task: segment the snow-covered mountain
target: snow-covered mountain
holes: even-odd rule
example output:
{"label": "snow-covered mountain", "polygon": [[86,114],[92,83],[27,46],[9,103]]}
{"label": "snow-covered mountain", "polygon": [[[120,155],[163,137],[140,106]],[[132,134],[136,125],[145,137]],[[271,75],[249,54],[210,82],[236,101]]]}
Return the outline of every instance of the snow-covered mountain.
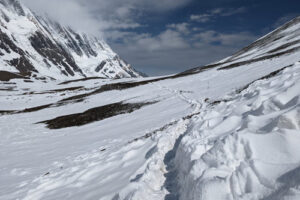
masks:
{"label": "snow-covered mountain", "polygon": [[18,0],[0,0],[0,71],[16,72],[22,75],[34,77],[49,77],[60,80],[65,79],[71,79],[96,76],[98,77],[113,78],[136,77],[141,77],[139,73],[134,70],[130,65],[123,60],[102,40],[82,33],[78,33],[70,28],[63,26],[56,22],[46,18],[38,17],[27,8],[22,5]]}
{"label": "snow-covered mountain", "polygon": [[62,82],[56,80],[45,83],[39,80],[32,82],[20,78],[0,83],[0,199],[49,200],[55,199],[90,200],[269,200],[300,200],[300,61],[300,16],[230,57],[216,63],[171,76],[153,78],[142,78],[125,80],[93,79],[84,79]]}

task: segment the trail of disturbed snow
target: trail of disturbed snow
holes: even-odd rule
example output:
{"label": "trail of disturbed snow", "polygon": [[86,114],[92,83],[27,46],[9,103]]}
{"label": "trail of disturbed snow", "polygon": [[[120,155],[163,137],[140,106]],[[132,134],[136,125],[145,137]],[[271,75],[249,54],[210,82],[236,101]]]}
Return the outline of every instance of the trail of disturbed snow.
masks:
{"label": "trail of disturbed snow", "polygon": [[178,200],[179,196],[178,192],[179,190],[179,186],[177,181],[178,177],[178,172],[174,163],[177,150],[182,139],[185,134],[187,133],[188,127],[191,122],[193,117],[201,115],[200,112],[204,105],[204,103],[202,103],[198,100],[189,98],[188,97],[184,95],[184,91],[177,90],[173,89],[163,86],[157,85],[161,89],[167,90],[185,102],[191,105],[194,109],[191,113],[191,115],[195,115],[185,123],[187,123],[187,128],[185,132],[181,134],[177,135],[177,137],[174,143],[173,148],[168,151],[165,155],[163,161],[166,172],[164,173],[165,181],[163,186],[167,192],[164,199],[167,200]]}
{"label": "trail of disturbed snow", "polygon": [[205,103],[205,102],[202,103],[198,100],[189,98],[185,96],[183,91],[176,90],[169,88],[165,87],[161,87],[161,88],[169,91],[185,102],[191,105],[194,109],[191,113],[192,117],[187,121],[187,128],[185,132],[179,135],[176,136],[178,136],[175,141],[172,149],[169,150],[165,155],[163,160],[166,171],[164,174],[165,180],[163,187],[164,187],[167,192],[165,195],[164,199],[167,200],[178,200],[180,196],[179,197],[180,186],[178,183],[178,176],[179,176],[175,161],[177,151],[181,142],[182,138],[189,132],[190,126],[194,118],[200,119],[204,111]]}
{"label": "trail of disturbed snow", "polygon": [[185,117],[175,122],[170,124],[170,126],[159,132],[154,136],[156,141],[156,145],[150,151],[146,166],[144,171],[140,174],[132,181],[135,189],[128,194],[128,190],[121,192],[115,196],[115,199],[142,199],[146,197],[150,200],[165,199],[175,199],[178,197],[177,190],[177,183],[176,179],[177,175],[173,164],[175,156],[176,151],[181,139],[184,135],[188,131],[190,123],[193,117],[199,115],[204,103],[197,100],[188,98],[182,91],[175,90],[155,83],[158,88],[162,90],[166,90],[183,101],[189,104],[194,108],[189,117]]}

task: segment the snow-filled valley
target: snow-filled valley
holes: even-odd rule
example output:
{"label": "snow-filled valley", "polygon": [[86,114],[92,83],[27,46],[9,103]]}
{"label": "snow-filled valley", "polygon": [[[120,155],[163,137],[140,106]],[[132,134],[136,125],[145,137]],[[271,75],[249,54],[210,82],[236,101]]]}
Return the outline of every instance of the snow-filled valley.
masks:
{"label": "snow-filled valley", "polygon": [[210,65],[189,70],[182,73],[163,77],[111,79],[96,77],[83,78],[71,81],[26,79],[17,76],[0,82],[0,199],[7,200],[23,199],[30,200],[76,199],[81,200],[203,200],[300,200],[300,43],[300,17],[298,17],[230,57]]}

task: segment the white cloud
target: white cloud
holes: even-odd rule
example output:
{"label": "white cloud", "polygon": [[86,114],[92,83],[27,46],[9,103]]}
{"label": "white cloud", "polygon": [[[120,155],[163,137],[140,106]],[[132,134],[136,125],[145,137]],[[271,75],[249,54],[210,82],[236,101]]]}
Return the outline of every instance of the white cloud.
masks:
{"label": "white cloud", "polygon": [[23,2],[36,12],[40,14],[47,13],[52,18],[66,25],[68,25],[78,30],[97,34],[101,33],[105,37],[107,33],[106,32],[115,29],[130,29],[140,27],[139,18],[146,12],[164,12],[175,9],[188,3],[193,0],[151,0],[153,1],[145,0],[23,0]]}
{"label": "white cloud", "polygon": [[246,12],[246,8],[244,7],[239,7],[241,8],[236,8],[224,9],[219,13],[221,17],[222,16],[231,16],[237,14],[243,13]]}
{"label": "white cloud", "polygon": [[195,41],[202,43],[200,44],[205,44],[215,42],[219,40],[218,35],[219,34],[215,31],[209,30],[208,31],[204,31],[196,34],[193,36]]}
{"label": "white cloud", "polygon": [[189,24],[184,22],[185,23],[171,24],[167,25],[168,28],[176,30],[181,33],[186,34],[190,33],[189,26],[190,26]]}
{"label": "white cloud", "polygon": [[123,38],[119,38],[123,40],[123,45],[127,46],[127,50],[128,49],[132,51],[136,51],[136,50],[145,52],[145,54],[155,51],[165,51],[177,49],[182,49],[190,47],[186,40],[182,37],[181,33],[177,31],[169,29],[166,29],[166,30],[155,36],[151,36],[150,34],[143,34],[129,33],[129,32],[125,35],[123,35],[122,34]]}
{"label": "white cloud", "polygon": [[198,22],[205,23],[211,20],[213,16],[214,15],[208,14],[201,14],[199,15],[191,15],[190,18],[192,21],[196,21]]}
{"label": "white cloud", "polygon": [[219,45],[226,46],[237,46],[249,44],[257,38],[258,37],[248,32],[230,33],[222,33],[211,30],[209,30],[194,35],[194,40],[198,41],[196,44],[199,46],[201,46],[213,43],[218,43]]}
{"label": "white cloud", "polygon": [[212,13],[210,14],[216,15],[222,13],[224,10],[224,8],[217,8],[215,9],[214,9],[210,11]]}
{"label": "white cloud", "polygon": [[190,16],[190,20],[193,21],[195,21],[201,23],[205,23],[213,20],[218,17],[223,16],[223,17],[230,16],[237,14],[242,13],[246,11],[246,8],[242,7],[238,8],[218,8],[211,10],[206,13],[202,14],[198,14],[196,15],[194,14]]}
{"label": "white cloud", "polygon": [[100,19],[97,19],[92,16],[87,8],[83,6],[78,2],[65,0],[66,1],[58,0],[53,0],[49,1],[43,0],[24,0],[24,3],[30,7],[34,11],[41,15],[46,14],[51,18],[58,21],[63,24],[67,25],[82,31],[86,31],[95,33],[99,33],[100,27],[98,24],[101,24],[101,27],[105,27],[109,26],[109,23]]}

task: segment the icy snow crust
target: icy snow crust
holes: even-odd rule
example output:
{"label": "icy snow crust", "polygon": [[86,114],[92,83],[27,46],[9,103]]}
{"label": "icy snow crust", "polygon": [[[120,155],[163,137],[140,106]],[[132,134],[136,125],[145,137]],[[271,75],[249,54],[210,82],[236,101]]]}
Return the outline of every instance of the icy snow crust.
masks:
{"label": "icy snow crust", "polygon": [[[299,135],[300,123],[300,57],[299,49],[270,58],[248,63],[232,68],[220,70],[227,63],[201,72],[154,82],[153,78],[143,78],[118,80],[96,79],[84,80],[63,85],[58,81],[42,82],[44,81],[25,82],[21,79],[15,79],[8,82],[0,82],[0,199],[11,200],[17,199],[34,200],[70,199],[87,200],[145,200],[171,199],[188,200],[257,200],[300,199],[299,177],[300,157]],[[41,122],[65,115],[84,112],[89,109],[119,102],[132,103],[155,102],[130,113],[122,114],[84,125],[53,130],[48,128]],[[273,33],[281,38],[274,41],[263,54],[296,38],[300,26],[297,21],[283,30]],[[140,82],[147,80],[153,80],[148,83],[127,89],[117,89],[98,92],[101,88],[114,83]],[[239,62],[248,56],[253,57],[252,53],[245,51],[228,59],[232,62]],[[52,105],[41,109],[11,114],[10,111],[18,111],[48,104]],[[71,100],[75,95],[82,95],[86,98]],[[56,104],[67,98],[72,98],[62,104]],[[263,49],[263,45],[257,45],[253,48]]]}

